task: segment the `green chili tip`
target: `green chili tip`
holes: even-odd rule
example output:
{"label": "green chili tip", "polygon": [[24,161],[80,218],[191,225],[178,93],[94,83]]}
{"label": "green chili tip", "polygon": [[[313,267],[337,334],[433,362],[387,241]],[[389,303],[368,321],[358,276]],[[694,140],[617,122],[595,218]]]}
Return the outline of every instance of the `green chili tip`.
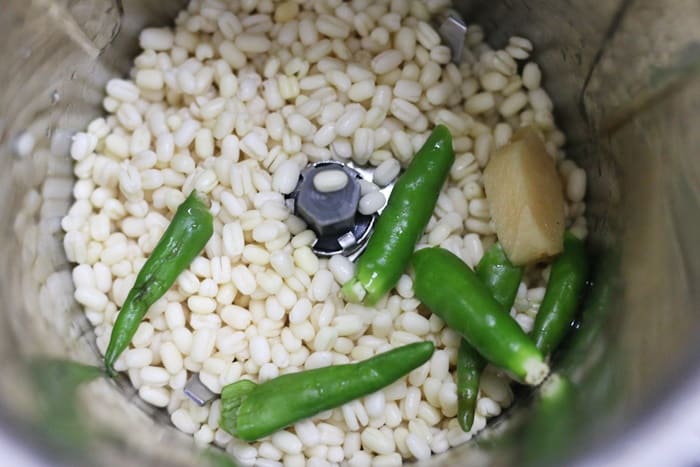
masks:
{"label": "green chili tip", "polygon": [[487,364],[481,355],[462,338],[458,353],[456,374],[457,378],[458,414],[457,415],[458,421],[463,431],[468,432],[471,430],[473,424],[480,383],[481,374]]}

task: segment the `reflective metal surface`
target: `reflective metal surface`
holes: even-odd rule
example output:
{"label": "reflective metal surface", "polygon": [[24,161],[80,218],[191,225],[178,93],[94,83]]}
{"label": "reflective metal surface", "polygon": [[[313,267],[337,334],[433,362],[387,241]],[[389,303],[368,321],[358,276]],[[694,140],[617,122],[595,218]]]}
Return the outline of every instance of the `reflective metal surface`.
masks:
{"label": "reflective metal surface", "polygon": [[[588,170],[590,245],[601,272],[592,287],[578,333],[554,364],[572,380],[576,393],[571,411],[562,410],[563,417],[576,418],[575,438],[561,437],[556,444],[562,449],[540,448],[527,436],[551,437],[559,423],[533,425],[538,405],[528,394],[479,440],[431,460],[427,465],[519,465],[526,459],[535,464],[627,465],[630,453],[638,456],[635,465],[646,465],[645,453],[664,452],[662,443],[684,422],[700,378],[698,330],[700,261],[696,239],[700,238],[700,159],[695,155],[700,144],[700,4],[695,0],[464,0],[457,5],[464,19],[484,25],[492,44],[502,46],[512,33],[532,39],[561,123],[569,137],[568,153]],[[190,438],[169,427],[167,417],[137,401],[128,382],[98,379],[80,386],[75,397],[77,437],[53,430],[45,418],[51,407],[69,403],[57,386],[35,376],[31,357],[41,355],[97,363],[90,327],[73,301],[70,271],[63,252],[60,219],[70,203],[71,164],[67,154],[71,134],[100,113],[99,104],[106,79],[127,73],[139,30],[145,25],[167,24],[184,2],[132,0],[4,0],[0,22],[0,160],[0,239],[0,295],[4,304],[0,319],[0,421],[2,445],[24,447],[24,465],[32,459],[45,465],[128,465],[206,465]]]}
{"label": "reflective metal surface", "polygon": [[443,41],[450,49],[453,63],[459,65],[462,61],[462,57],[464,49],[464,43],[466,36],[467,26],[463,19],[457,11],[453,10],[447,10],[436,18],[433,18],[433,22]]}
{"label": "reflective metal surface", "polygon": [[[361,185],[362,175],[349,165],[339,161],[328,160],[315,162],[309,165],[301,172],[298,183],[294,191],[288,195],[287,204],[295,214],[304,220],[309,228],[315,232],[317,239],[311,246],[314,253],[320,257],[328,257],[339,254],[353,258],[358,256],[363,251],[372,232],[376,215],[362,215],[358,210],[361,193]],[[345,187],[331,192],[319,192],[315,186],[315,177],[323,172],[333,170],[341,171],[347,176]]]}

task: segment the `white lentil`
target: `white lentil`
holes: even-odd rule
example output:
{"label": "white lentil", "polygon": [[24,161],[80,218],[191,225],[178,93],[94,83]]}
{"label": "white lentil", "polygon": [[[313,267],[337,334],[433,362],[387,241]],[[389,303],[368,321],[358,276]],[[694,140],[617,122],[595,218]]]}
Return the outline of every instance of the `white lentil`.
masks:
{"label": "white lentil", "polygon": [[328,446],[338,446],[342,445],[344,439],[344,435],[342,431],[337,427],[333,425],[326,423],[322,422],[317,425],[319,436],[319,442]]}
{"label": "white lentil", "polygon": [[151,364],[153,356],[152,351],[148,348],[141,349],[134,349],[125,351],[124,356],[124,362],[128,368],[132,369],[135,368],[142,368],[147,366]]}
{"label": "white lentil", "polygon": [[140,398],[152,405],[158,407],[166,407],[170,400],[170,393],[167,389],[160,387],[153,387],[148,385],[144,385],[139,388],[138,394]]}
{"label": "white lentil", "polygon": [[523,313],[516,315],[515,320],[522,329],[527,333],[529,333],[533,329],[534,325],[534,319],[531,317]]}
{"label": "white lentil", "polygon": [[283,194],[290,194],[296,187],[300,173],[299,165],[291,161],[284,161],[273,174],[272,183],[275,190]]}
{"label": "white lentil", "polygon": [[409,80],[401,79],[396,82],[393,88],[393,94],[397,97],[413,103],[418,102],[422,94],[423,90],[421,86],[418,82]]}
{"label": "white lentil", "polygon": [[[196,296],[192,296],[187,299],[188,307],[192,312],[204,314],[211,313],[216,309],[216,302],[208,296]],[[213,296],[217,295],[215,290]],[[201,287],[199,292],[202,293]]]}
{"label": "white lentil", "polygon": [[100,311],[104,309],[108,302],[107,296],[94,287],[78,287],[75,291],[74,296],[77,301],[85,307]]}
{"label": "white lentil", "polygon": [[386,201],[384,194],[378,191],[374,191],[367,194],[361,197],[358,208],[359,212],[365,215],[369,215],[374,213],[381,209],[385,205]]}
{"label": "white lentil", "polygon": [[329,366],[333,363],[333,357],[331,353],[326,351],[319,351],[311,354],[307,359],[304,364],[304,369],[309,370]]}
{"label": "white lentil", "polygon": [[516,92],[505,99],[501,104],[499,108],[501,115],[507,118],[512,116],[519,112],[526,105],[528,101],[528,97],[525,93],[521,92]]}
{"label": "white lentil", "polygon": [[342,189],[347,185],[349,178],[345,171],[341,170],[333,169],[331,170],[325,170],[318,173],[313,180],[314,188],[318,191],[324,193],[337,191]]}
{"label": "white lentil", "polygon": [[293,256],[295,264],[302,270],[308,274],[312,275],[318,270],[319,264],[318,258],[316,256],[308,246],[304,246],[295,250]]}
{"label": "white lentil", "polygon": [[385,454],[387,455],[393,453],[395,445],[393,437],[385,436],[379,429],[368,427],[361,433],[361,439],[363,448],[379,454]]}
{"label": "white lentil", "polygon": [[382,188],[390,184],[399,174],[401,168],[400,164],[397,160],[392,158],[393,159],[388,159],[379,165],[375,170],[373,176],[373,181]]}
{"label": "white lentil", "polygon": [[355,267],[354,264],[345,257],[341,255],[333,255],[328,262],[328,267],[338,284],[343,284],[351,279],[354,274]]}
{"label": "white lentil", "polygon": [[374,95],[375,89],[375,84],[373,79],[368,79],[352,84],[347,93],[349,99],[354,102],[361,102],[369,100]]}
{"label": "white lentil", "polygon": [[249,295],[254,292],[257,285],[255,277],[245,265],[238,265],[232,269],[231,276],[233,282],[239,292],[244,295]]}
{"label": "white lentil", "polygon": [[371,395],[366,397],[364,402],[364,406],[366,410],[368,416],[372,418],[376,418],[380,417],[384,414],[386,406],[385,397],[384,393],[382,391],[378,391]]}
{"label": "white lentil", "polygon": [[189,354],[192,346],[192,332],[188,329],[183,326],[172,330],[172,334],[173,342],[182,354]]}
{"label": "white lentil", "polygon": [[149,366],[141,368],[140,373],[141,381],[145,384],[150,385],[155,387],[159,387],[163,386],[167,384],[170,378],[169,373],[164,369],[160,367],[152,366]]}
{"label": "white lentil", "polygon": [[409,125],[424,116],[414,104],[403,99],[396,98],[392,100],[390,107],[391,114],[401,121],[408,125]]}
{"label": "white lentil", "polygon": [[431,455],[431,451],[429,446],[423,438],[412,433],[409,433],[406,437],[406,445],[408,450],[412,456],[419,460],[427,459]]}
{"label": "white lentil", "polygon": [[361,108],[353,107],[348,110],[342,115],[338,119],[335,124],[336,134],[342,137],[348,137],[354,134],[361,124],[364,118],[364,110]]}
{"label": "white lentil", "polygon": [[586,189],[586,172],[579,168],[575,168],[568,174],[566,189],[567,198],[572,202],[577,203],[584,200]]}
{"label": "white lentil", "polygon": [[134,84],[128,81],[119,79],[111,79],[106,86],[106,91],[109,96],[124,102],[135,102],[139,96],[139,90]]}
{"label": "white lentil", "polygon": [[200,363],[207,359],[212,353],[215,343],[215,331],[206,327],[195,330],[192,336],[191,350],[189,353],[189,357],[194,362]]}
{"label": "white lentil", "polygon": [[422,316],[417,313],[413,312],[407,312],[402,315],[402,326],[404,330],[412,334],[419,336],[424,336],[430,332],[430,325],[428,320]]}
{"label": "white lentil", "polygon": [[240,150],[256,159],[261,160],[267,156],[268,150],[264,140],[258,132],[250,132],[240,140]]}
{"label": "white lentil", "polygon": [[536,63],[530,62],[524,66],[522,76],[523,84],[527,89],[532,90],[539,88],[541,84],[542,75],[539,67]]}
{"label": "white lentil", "polygon": [[172,342],[164,342],[160,348],[160,354],[161,360],[166,370],[173,375],[179,372],[183,366],[183,359],[177,347]]}
{"label": "white lentil", "polygon": [[429,103],[435,106],[443,105],[448,100],[450,96],[454,91],[452,87],[452,83],[446,82],[441,82],[433,85],[428,88],[425,93],[425,96]]}
{"label": "white lentil", "polygon": [[372,70],[379,75],[385,74],[397,68],[401,64],[404,59],[404,55],[401,51],[394,49],[390,49],[382,52],[374,57],[371,64]]}
{"label": "white lentil", "polygon": [[195,423],[188,411],[183,409],[179,409],[171,414],[171,420],[173,424],[177,428],[181,431],[189,434],[193,434],[199,429],[199,425]]}
{"label": "white lentil", "polygon": [[438,33],[433,29],[431,25],[424,21],[420,21],[417,26],[416,35],[417,40],[425,49],[430,50],[435,47],[440,43],[440,37]]}
{"label": "white lentil", "polygon": [[418,406],[421,398],[421,394],[419,388],[411,387],[407,389],[400,404],[402,411],[405,420],[410,420],[416,418],[418,411]]}
{"label": "white lentil", "polygon": [[[372,467],[399,467],[402,463],[401,455],[397,453],[388,454],[375,456],[372,462]],[[414,6],[417,3],[413,3]]]}

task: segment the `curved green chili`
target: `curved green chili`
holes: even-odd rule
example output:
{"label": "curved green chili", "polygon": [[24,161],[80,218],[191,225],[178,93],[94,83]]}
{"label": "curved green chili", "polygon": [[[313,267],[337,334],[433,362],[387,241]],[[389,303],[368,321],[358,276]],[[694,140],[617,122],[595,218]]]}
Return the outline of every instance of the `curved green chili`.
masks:
{"label": "curved green chili", "polygon": [[137,276],[134,285],[127,296],[112,330],[108,347],[105,353],[105,367],[110,376],[114,374],[113,364],[121,353],[127,348],[141,321],[151,305],[167,292],[180,274],[202,250],[213,233],[213,216],[194,190],[178,208],[171,222]]}
{"label": "curved green chili", "polygon": [[553,262],[546,292],[536,317],[531,335],[537,348],[546,356],[558,346],[569,328],[577,310],[580,296],[585,284],[588,267],[584,242],[567,232],[564,239],[564,250]]}
{"label": "curved green chili", "polygon": [[363,254],[358,258],[355,277],[343,286],[343,294],[351,301],[362,302],[370,306],[374,304],[396,284],[408,265],[416,244],[420,238],[434,210],[441,189],[448,175],[454,160],[451,136],[448,129],[442,125],[438,125],[418,152],[406,170],[396,183],[385,208],[378,220],[374,231]]}
{"label": "curved green chili", "polygon": [[247,380],[241,380],[224,387],[221,396],[221,412],[220,427],[232,435],[246,441],[254,441],[301,420],[380,390],[429,360],[434,350],[434,345],[428,341],[406,345],[378,355],[358,363],[332,366],[280,376],[260,384]]}
{"label": "curved green chili", "polygon": [[[509,311],[515,300],[523,272],[523,268],[512,265],[500,244],[496,243],[485,253],[476,268],[476,275],[486,286],[495,300],[500,303],[505,310]],[[473,422],[480,382],[480,376],[487,362],[466,340],[462,339],[458,353],[456,377],[458,401],[458,420],[463,431],[470,431]]]}
{"label": "curved green chili", "polygon": [[497,301],[492,296],[487,286],[483,284],[472,270],[455,255],[448,251],[440,248],[426,248],[415,253],[412,261],[415,271],[414,289],[416,297],[444,320],[448,326],[460,334],[483,356],[491,363],[510,372],[514,377],[527,384],[534,385],[539,384],[547,375],[549,368],[542,355],[528,337]]}

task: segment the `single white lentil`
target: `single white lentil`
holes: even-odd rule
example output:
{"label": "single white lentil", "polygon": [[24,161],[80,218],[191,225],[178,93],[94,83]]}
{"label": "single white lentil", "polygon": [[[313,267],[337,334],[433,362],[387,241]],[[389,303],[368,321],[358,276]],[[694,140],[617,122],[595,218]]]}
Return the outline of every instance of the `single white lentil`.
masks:
{"label": "single white lentil", "polygon": [[571,202],[578,203],[584,200],[586,189],[586,173],[583,169],[575,168],[569,174],[567,178],[566,193],[568,198]]}
{"label": "single white lentil", "polygon": [[345,171],[336,169],[322,171],[316,174],[313,180],[314,188],[318,191],[324,193],[337,191],[343,189],[349,181],[349,178]]}
{"label": "single white lentil", "polygon": [[365,215],[369,215],[374,213],[381,209],[385,205],[386,201],[384,194],[379,191],[373,191],[361,197],[358,208],[359,212]]}

